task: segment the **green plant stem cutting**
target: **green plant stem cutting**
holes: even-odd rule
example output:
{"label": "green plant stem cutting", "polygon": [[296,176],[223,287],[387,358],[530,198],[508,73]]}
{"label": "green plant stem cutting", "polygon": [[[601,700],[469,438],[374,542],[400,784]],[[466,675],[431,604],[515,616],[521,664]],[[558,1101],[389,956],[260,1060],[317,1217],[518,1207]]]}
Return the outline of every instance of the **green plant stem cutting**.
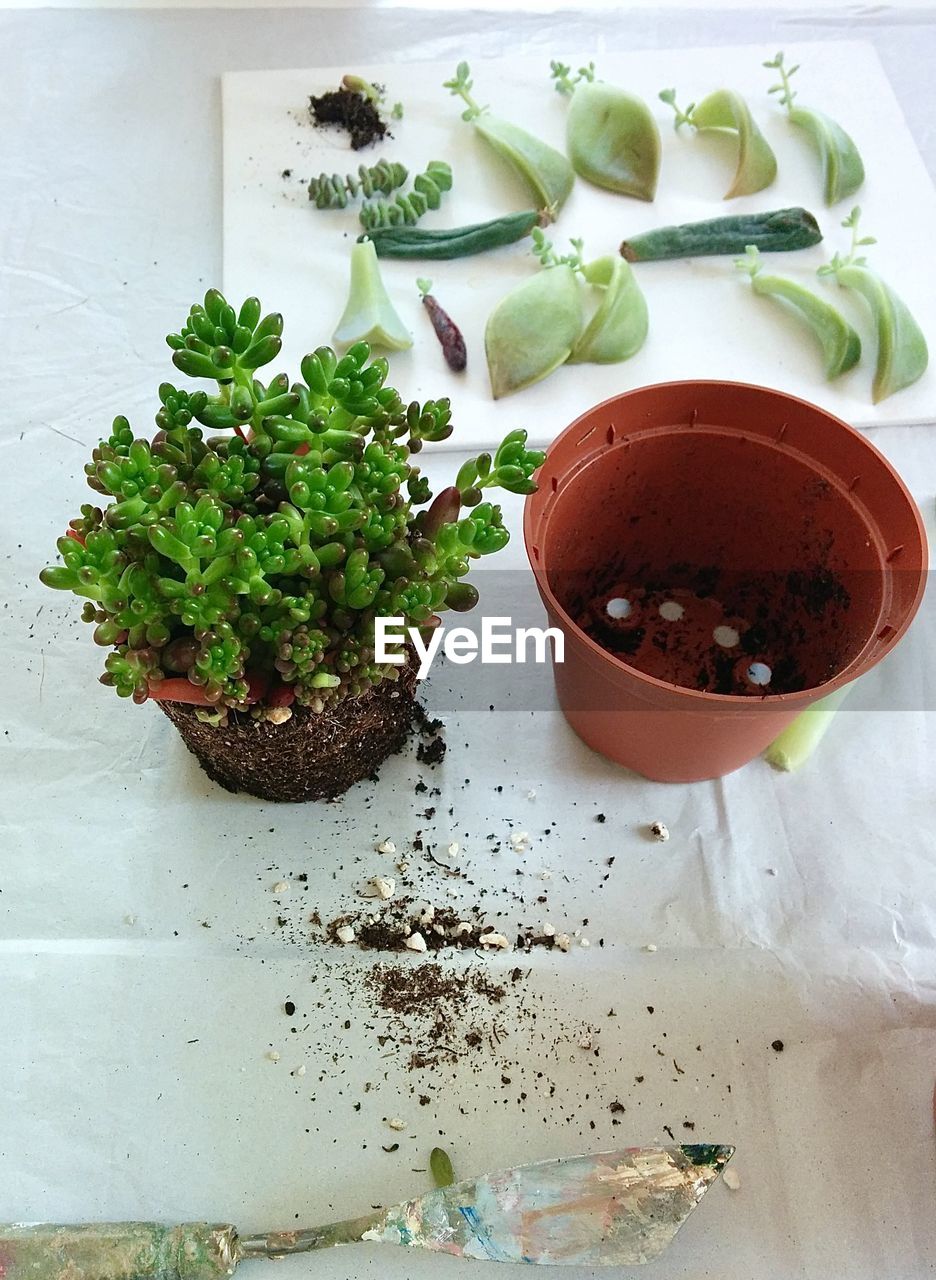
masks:
{"label": "green plant stem cutting", "polygon": [[405,225],[414,226],[427,210],[440,208],[443,194],[452,189],[452,169],[445,161],[431,161],[424,172],[417,175],[409,192],[397,194],[393,199],[376,199],[368,201],[362,206],[359,216],[362,225],[368,232],[379,228]]}
{"label": "green plant stem cutting", "polygon": [[750,244],[764,252],[782,252],[810,247],[821,242],[822,234],[814,215],[802,208],[796,207],[769,212],[723,216],[718,218],[657,228],[628,238],[620,245],[620,253],[629,263],[691,257],[744,253]]}
{"label": "green plant stem cutting", "polygon": [[448,260],[472,255],[514,243],[530,234],[541,221],[541,214],[536,210],[527,210],[502,216],[483,222],[455,228],[435,229],[407,226],[383,227],[367,233],[367,237],[373,244],[378,257],[391,257],[418,260]]}
{"label": "green plant stem cutting", "polygon": [[405,183],[409,172],[402,164],[386,161],[381,161],[370,167],[360,165],[356,174],[321,174],[309,182],[308,189],[309,198],[319,209],[345,208],[349,200],[360,194],[367,199],[379,193],[388,195]]}

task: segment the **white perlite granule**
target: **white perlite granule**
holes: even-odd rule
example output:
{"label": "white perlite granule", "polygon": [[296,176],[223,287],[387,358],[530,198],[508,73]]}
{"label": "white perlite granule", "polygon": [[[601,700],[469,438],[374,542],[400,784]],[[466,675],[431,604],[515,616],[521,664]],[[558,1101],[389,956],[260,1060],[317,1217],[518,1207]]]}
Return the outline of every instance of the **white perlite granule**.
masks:
{"label": "white perlite granule", "polygon": [[395,880],[391,877],[376,876],[372,878],[362,892],[362,896],[388,901],[393,898],[395,891]]}

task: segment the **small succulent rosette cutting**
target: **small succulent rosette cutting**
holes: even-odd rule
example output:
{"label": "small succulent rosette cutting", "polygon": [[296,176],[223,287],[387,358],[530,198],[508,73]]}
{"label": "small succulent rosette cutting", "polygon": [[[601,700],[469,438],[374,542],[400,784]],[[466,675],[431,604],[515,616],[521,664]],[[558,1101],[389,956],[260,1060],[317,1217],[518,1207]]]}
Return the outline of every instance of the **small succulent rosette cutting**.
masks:
{"label": "small succulent rosette cutting", "polygon": [[299,382],[280,373],[265,385],[256,374],[280,353],[283,321],[279,314],[263,315],[255,297],[236,311],[213,289],[168,342],[180,372],[215,384],[211,393],[162,383],[154,437],[136,436],[125,417],[118,417],[84,469],[90,486],[108,501],[84,507],[57,544],[62,563],[43,570],[43,583],[82,596],[96,643],[109,650],[101,680],[123,697],[195,703],[201,718],[222,722],[229,713],[299,704],[317,712],[399,675],[399,667],[375,662],[375,617],[400,615],[409,626],[433,627],[441,610],[472,608],[478,592],[464,580],[473,559],[502,549],[509,537],[498,508],[482,492],[497,487],[528,494],[544,454],[526,448],[526,432],[513,431],[494,454],[482,454],[462,468],[457,482],[434,497],[414,458],[426,442],[443,440],[453,432],[448,399],[406,404],[387,382],[388,364],[359,341],[340,359],[326,346],[303,358]]}

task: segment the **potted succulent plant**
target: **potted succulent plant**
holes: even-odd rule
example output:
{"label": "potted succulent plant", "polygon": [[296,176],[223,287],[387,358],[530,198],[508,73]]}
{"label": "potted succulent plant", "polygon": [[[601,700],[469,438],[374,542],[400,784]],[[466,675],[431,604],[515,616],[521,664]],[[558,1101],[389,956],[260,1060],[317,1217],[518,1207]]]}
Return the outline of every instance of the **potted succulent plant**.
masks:
{"label": "potted succulent plant", "polygon": [[215,383],[211,392],[161,385],[154,438],[136,437],[126,419],[119,416],[85,468],[89,484],[107,503],[85,505],[57,545],[63,562],[42,571],[44,584],[82,596],[96,642],[108,650],[102,682],[136,703],[156,702],[215,781],[274,801],[332,797],[371,772],[404,741],[414,712],[414,668],[375,662],[375,617],[396,616],[421,629],[438,625],[440,610],[472,608],[478,592],[464,579],[473,558],[500,550],[508,540],[499,507],[481,498],[493,486],[527,494],[544,455],[526,449],[526,432],[510,433],[495,454],[472,459],[434,500],[414,458],[424,444],[452,434],[448,399],[406,405],[387,383],[388,363],[358,342],[341,358],[324,346],[301,360],[302,380],[291,384],[284,373],[263,384],[256,373],[280,353],[283,321],[251,298],[237,312],[213,289],[168,342],[180,372]]}
{"label": "potted succulent plant", "polygon": [[839,419],[792,395],[739,383],[696,381],[647,386],[615,397],[584,413],[552,443],[524,513],[526,547],[551,624],[564,631],[564,662],[553,667],[559,701],[570,724],[591,747],[655,780],[690,781],[721,776],[758,755],[802,712],[851,683],[885,656],[905,633],[922,599],[928,558],[920,514],[900,477],[869,441]]}

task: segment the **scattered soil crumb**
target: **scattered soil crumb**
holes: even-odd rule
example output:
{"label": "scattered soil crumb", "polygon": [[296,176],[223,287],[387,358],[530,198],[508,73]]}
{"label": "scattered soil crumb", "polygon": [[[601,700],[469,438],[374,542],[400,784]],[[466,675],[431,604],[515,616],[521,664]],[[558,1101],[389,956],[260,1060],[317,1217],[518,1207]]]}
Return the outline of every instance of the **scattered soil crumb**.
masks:
{"label": "scattered soil crumb", "polygon": [[446,754],[447,744],[440,734],[445,724],[441,719],[429,717],[418,702],[414,709],[413,722],[422,740],[417,747],[417,760],[431,767],[442,762]]}

